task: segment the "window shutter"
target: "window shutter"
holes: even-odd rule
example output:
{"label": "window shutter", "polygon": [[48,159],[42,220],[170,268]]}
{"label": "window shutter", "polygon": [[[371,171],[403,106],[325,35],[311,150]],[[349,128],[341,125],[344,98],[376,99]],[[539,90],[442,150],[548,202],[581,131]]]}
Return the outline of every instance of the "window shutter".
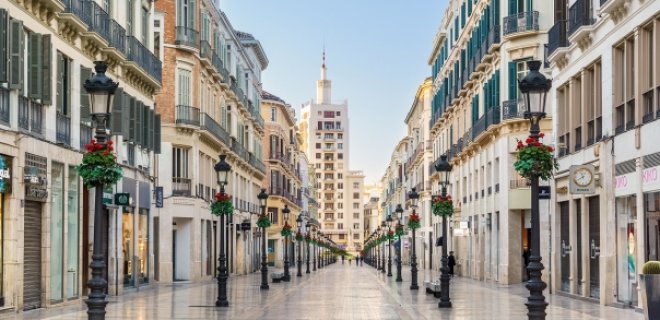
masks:
{"label": "window shutter", "polygon": [[495,106],[499,106],[501,101],[500,100],[500,75],[499,70],[500,69],[496,70],[494,80],[495,78],[494,84],[495,104]]}
{"label": "window shutter", "polygon": [[64,67],[64,59],[61,53],[57,52],[56,58],[57,62],[56,77],[56,110],[61,113],[64,103],[64,85],[63,81],[64,77],[63,71]]}
{"label": "window shutter", "polygon": [[121,117],[122,125],[122,134],[125,140],[129,140],[129,134],[131,122],[131,98],[128,94],[124,93],[122,96],[122,113]]}
{"label": "window shutter", "polygon": [[148,109],[148,122],[146,128],[147,128],[146,141],[146,147],[148,151],[153,150],[154,146],[154,115],[154,110],[150,109]]}
{"label": "window shutter", "polygon": [[509,15],[517,14],[518,12],[518,8],[517,6],[518,0],[508,0]]}
{"label": "window shutter", "polygon": [[533,10],[533,1],[531,0],[527,0],[526,3],[526,10],[524,11],[528,12],[532,12]]}
{"label": "window shutter", "polygon": [[187,27],[193,29],[195,29],[195,19],[196,15],[195,0],[188,0],[188,12],[189,16],[188,23],[189,23]]}
{"label": "window shutter", "polygon": [[[41,39],[42,41],[42,58],[41,56],[42,64],[41,82],[42,88],[42,93],[41,97],[42,103],[50,105],[52,102],[52,86],[51,88],[52,75],[51,70],[52,58],[51,35],[42,35]],[[69,79],[71,78],[69,75]]]}
{"label": "window shutter", "polygon": [[135,126],[134,124],[135,140],[136,144],[141,145],[142,145],[142,127],[143,123],[142,119],[143,113],[143,103],[140,101],[136,100],[135,107]]}
{"label": "window shutter", "polygon": [[154,118],[154,136],[153,134],[154,141],[154,145],[153,149],[156,154],[161,154],[161,116],[160,114],[156,114]]}
{"label": "window shutter", "polygon": [[511,61],[508,66],[509,70],[509,84],[509,99],[512,100],[517,98],[517,62],[515,61]]}
{"label": "window shutter", "polygon": [[24,64],[24,30],[22,21],[18,20],[11,20],[10,49],[10,74],[9,76],[10,80],[9,85],[10,89],[16,89],[23,90]]}
{"label": "window shutter", "polygon": [[119,87],[115,91],[115,96],[113,101],[113,105],[111,117],[110,122],[110,130],[112,135],[123,135],[122,126],[122,116],[123,110],[122,106],[123,96],[123,88]]}
{"label": "window shutter", "polygon": [[8,12],[4,9],[0,9],[0,83],[5,83],[9,82],[8,70],[9,50],[9,32],[10,28]]}
{"label": "window shutter", "polygon": [[130,97],[129,108],[129,112],[130,116],[128,126],[128,140],[134,143],[135,139],[135,129],[136,101],[134,97]]}
{"label": "window shutter", "polygon": [[[41,80],[41,70],[42,66],[41,59],[42,52],[41,47],[41,34],[35,33],[30,33],[29,36],[28,57],[29,63],[28,93],[28,97],[34,99],[41,99],[41,89],[42,85]],[[59,77],[57,81],[61,81]]]}
{"label": "window shutter", "polygon": [[184,6],[183,4],[185,0],[176,0],[176,10],[177,8],[176,15],[176,26],[184,26],[184,23],[185,19],[183,19]]}
{"label": "window shutter", "polygon": [[92,73],[91,69],[85,68],[81,66],[80,71],[80,123],[91,123],[91,120],[89,95],[83,86],[86,79],[88,79],[91,77]]}
{"label": "window shutter", "polygon": [[143,148],[147,148],[148,146],[149,122],[149,116],[150,106],[146,105],[143,105],[142,120],[141,131],[142,129],[141,140],[141,144]]}

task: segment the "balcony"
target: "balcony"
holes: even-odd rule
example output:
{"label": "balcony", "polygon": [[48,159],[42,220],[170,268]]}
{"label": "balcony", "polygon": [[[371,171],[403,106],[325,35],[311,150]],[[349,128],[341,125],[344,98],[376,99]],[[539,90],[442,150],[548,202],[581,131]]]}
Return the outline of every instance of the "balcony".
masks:
{"label": "balcony", "polygon": [[185,196],[190,197],[191,195],[191,187],[192,183],[190,178],[173,177],[172,180],[172,194],[176,196]]}
{"label": "balcony", "polygon": [[88,34],[96,33],[101,39],[96,38],[96,41],[102,40],[108,43],[110,42],[110,18],[106,11],[99,5],[94,1],[82,1],[82,10],[83,14],[81,19],[87,24],[89,33]]}
{"label": "balcony", "polygon": [[594,20],[592,17],[591,0],[577,0],[569,9],[568,35],[571,36],[580,28],[584,26],[589,26],[593,24]]}
{"label": "balcony", "polygon": [[19,128],[34,134],[41,135],[43,134],[43,105],[35,102],[24,96],[19,96],[19,100],[18,117]]}
{"label": "balcony", "polygon": [[264,163],[259,159],[251,153],[249,153],[248,156],[248,163],[259,171],[264,174],[266,173],[266,167]]}
{"label": "balcony", "polygon": [[549,30],[548,35],[548,56],[552,55],[558,48],[568,47],[569,46],[567,34],[567,20],[561,20],[556,22],[554,26]]}
{"label": "balcony", "polygon": [[56,116],[56,142],[66,145],[70,145],[71,133],[71,120],[68,116],[61,114],[58,112]]}
{"label": "balcony", "polygon": [[65,6],[64,11],[58,14],[59,18],[66,24],[71,28],[80,32],[87,32],[88,27],[82,17],[85,15],[83,4],[84,2],[80,0],[62,0]]}
{"label": "balcony", "polygon": [[510,37],[520,33],[531,31],[539,31],[539,11],[532,11],[530,12],[523,12],[504,17],[503,22],[504,27],[503,34],[506,37]]}
{"label": "balcony", "polygon": [[126,31],[118,22],[113,19],[109,20],[109,46],[114,48],[125,56],[127,55],[126,44]]}
{"label": "balcony", "polygon": [[79,150],[85,150],[85,144],[89,143],[92,140],[93,136],[93,128],[90,126],[84,123],[80,123],[80,143]]}
{"label": "balcony", "polygon": [[200,126],[200,110],[191,106],[177,105],[176,108],[176,113],[175,124],[183,124],[196,126]]}
{"label": "balcony", "polygon": [[523,119],[526,111],[522,100],[512,99],[514,100],[508,100],[503,102],[503,116],[502,120]]}
{"label": "balcony", "polygon": [[5,88],[1,87],[0,88],[0,123],[7,125],[11,124],[10,123],[10,115],[9,94],[9,90]]}
{"label": "balcony", "polygon": [[159,85],[162,81],[162,62],[137,39],[133,36],[126,36],[127,58],[135,63],[135,65],[145,71],[147,76],[151,76]]}
{"label": "balcony", "polygon": [[[213,135],[216,138],[224,143],[224,144],[229,145],[231,139],[229,133],[223,128],[214,120],[208,114],[204,113],[201,118],[201,122],[200,125],[202,129],[207,131]],[[188,111],[190,107],[182,108],[182,116],[183,116],[182,121],[193,121],[191,120],[185,120],[185,117],[189,116],[193,119],[199,119],[199,117],[194,115],[195,113],[199,114],[199,109],[191,107],[192,111]],[[179,111],[179,106],[177,106],[177,123],[179,123]],[[187,124],[195,124],[191,123],[184,123]]]}
{"label": "balcony", "polygon": [[231,139],[231,150],[237,154],[238,156],[247,161],[248,155],[248,153],[244,146],[236,140],[235,139]]}
{"label": "balcony", "polygon": [[178,45],[182,45],[190,47],[200,49],[200,43],[199,34],[195,29],[184,26],[176,26],[175,29],[176,33],[175,44]]}
{"label": "balcony", "polygon": [[224,63],[223,62],[217,54],[217,53],[214,49],[212,52],[212,64],[218,73],[222,78],[222,82],[226,84],[229,83],[229,74],[228,70],[224,67]]}

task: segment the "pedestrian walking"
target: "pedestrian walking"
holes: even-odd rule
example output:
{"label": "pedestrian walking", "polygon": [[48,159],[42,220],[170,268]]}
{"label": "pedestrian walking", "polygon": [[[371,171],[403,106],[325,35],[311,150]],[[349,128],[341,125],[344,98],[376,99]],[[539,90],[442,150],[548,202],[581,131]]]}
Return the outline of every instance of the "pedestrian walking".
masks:
{"label": "pedestrian walking", "polygon": [[452,251],[450,251],[449,254],[448,258],[448,262],[449,274],[452,276],[454,276],[454,267],[456,264],[455,258],[453,254],[455,253]]}
{"label": "pedestrian walking", "polygon": [[356,267],[359,266],[360,262],[360,258],[358,255],[356,258]]}
{"label": "pedestrian walking", "polygon": [[341,256],[342,264],[343,265],[345,260],[345,256],[343,255]]}
{"label": "pedestrian walking", "polygon": [[351,265],[352,258],[349,256],[348,261],[349,261],[349,265]]}

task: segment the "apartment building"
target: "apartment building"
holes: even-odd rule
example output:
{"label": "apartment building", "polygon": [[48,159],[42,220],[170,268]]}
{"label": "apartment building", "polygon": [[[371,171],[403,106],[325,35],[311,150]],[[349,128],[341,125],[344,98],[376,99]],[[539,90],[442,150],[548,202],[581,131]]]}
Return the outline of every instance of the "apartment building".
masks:
{"label": "apartment building", "polygon": [[[258,40],[250,34],[235,30],[226,16],[212,0],[162,0],[154,3],[157,11],[155,21],[158,50],[165,64],[163,71],[163,91],[156,97],[157,107],[162,116],[162,152],[157,164],[159,174],[158,185],[162,186],[163,206],[156,209],[154,216],[154,258],[156,262],[155,279],[160,282],[209,280],[214,277],[217,266],[220,238],[220,228],[224,228],[228,268],[231,274],[244,274],[254,270],[257,259],[256,214],[260,212],[257,197],[267,170],[263,162],[262,141],[265,126],[260,113],[260,73],[268,67],[268,60]],[[232,168],[226,190],[233,198],[235,210],[225,226],[221,226],[219,217],[213,216],[209,207],[213,196],[219,189],[213,166],[218,160],[218,154],[225,154]]]}
{"label": "apartment building", "polygon": [[[265,181],[269,196],[267,206],[267,212],[273,225],[267,229],[268,262],[281,269],[284,265],[284,251],[289,249],[288,256],[290,266],[295,253],[292,238],[288,241],[289,248],[285,247],[285,237],[281,236],[282,227],[287,223],[296,231],[296,219],[303,209],[303,178],[301,170],[300,151],[298,143],[298,131],[296,125],[295,110],[282,99],[263,90],[261,97],[261,112],[266,124],[262,143],[265,147],[265,153],[267,157],[267,174]],[[283,211],[286,206],[289,210],[288,220],[286,222]],[[307,163],[302,163],[302,167],[306,167]]]}
{"label": "apartment building", "polygon": [[[531,223],[530,192],[527,181],[519,176],[513,168],[516,141],[528,137],[529,122],[523,118],[523,106],[517,83],[527,72],[525,62],[530,59],[544,60],[547,32],[552,26],[553,2],[537,0],[485,1],[451,0],[434,39],[429,62],[432,68],[433,93],[432,114],[430,124],[434,159],[438,162],[441,155],[446,155],[453,166],[448,192],[454,197],[455,213],[449,220],[449,249],[455,252],[458,274],[480,280],[491,280],[506,284],[518,283],[527,279],[523,252],[529,249]],[[541,207],[542,239],[548,239],[548,201],[542,200]],[[432,163],[429,168],[433,192],[439,193],[438,176]],[[551,113],[540,125],[546,136],[551,137]],[[542,254],[548,253],[548,242],[542,241]]]}
{"label": "apartment building", "polygon": [[361,212],[361,200],[358,209],[354,211],[353,193],[359,193],[361,199],[364,177],[349,170],[349,130],[348,105],[346,101],[339,104],[331,102],[331,81],[326,78],[325,53],[321,70],[321,79],[317,81],[317,98],[303,105],[302,110],[302,116],[299,127],[301,134],[301,145],[316,173],[319,208],[319,218],[321,225],[321,231],[338,244],[351,252],[355,252],[355,244],[365,242],[362,234],[355,235],[353,228],[358,224],[359,228],[354,230],[363,230],[362,220],[352,218],[354,212]]}
{"label": "apartment building", "polygon": [[[152,180],[156,174],[152,166],[154,154],[159,152],[159,115],[155,113],[153,95],[161,90],[161,61],[153,53],[153,5],[149,2],[137,2],[64,0],[60,1],[2,1],[0,5],[0,193],[0,309],[25,310],[51,306],[81,299],[87,292],[86,283],[91,277],[88,266],[91,261],[93,223],[104,223],[104,247],[109,294],[119,294],[126,287],[145,285],[153,279],[152,247],[150,231]],[[96,60],[103,60],[108,64],[107,76],[120,83],[115,96],[110,130],[124,177],[114,186],[108,186],[103,201],[105,222],[94,222],[94,191],[83,186],[75,167],[81,162],[84,146],[93,139],[89,98],[82,85],[91,75]],[[128,206],[114,206],[113,193],[128,192],[133,200]]]}
{"label": "apartment building", "polygon": [[[658,260],[659,236],[658,232],[660,188],[656,173],[660,165],[660,147],[654,139],[660,130],[660,54],[660,1],[573,0],[555,2],[554,26],[549,30],[548,58],[552,72],[553,84],[548,96],[554,106],[554,136],[560,168],[555,177],[551,212],[552,244],[551,264],[555,266],[550,289],[571,296],[597,300],[602,304],[644,308],[639,299],[639,274],[644,261]],[[578,170],[589,179],[577,185],[576,175]]]}
{"label": "apartment building", "polygon": [[[404,170],[405,164],[408,158],[407,152],[410,144],[408,137],[404,137],[398,142],[393,151],[389,162],[385,172],[379,184],[382,186],[379,206],[381,214],[376,225],[371,227],[375,230],[384,221],[391,216],[393,220],[393,227],[398,223],[404,224],[409,213],[406,211],[401,220],[399,214],[395,212],[397,205],[401,205],[402,207],[406,207],[407,193],[409,191],[404,184],[405,179]],[[403,243],[409,244],[410,237],[405,233],[400,239],[392,242],[392,246],[398,246]],[[408,246],[404,245],[401,252],[403,261],[409,261],[410,252],[406,250]],[[398,255],[398,251],[393,249],[391,254]]]}

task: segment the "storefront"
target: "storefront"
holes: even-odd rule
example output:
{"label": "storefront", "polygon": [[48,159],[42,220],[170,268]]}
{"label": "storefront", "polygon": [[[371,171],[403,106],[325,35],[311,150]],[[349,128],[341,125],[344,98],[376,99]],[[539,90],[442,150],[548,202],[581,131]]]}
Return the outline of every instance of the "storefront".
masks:
{"label": "storefront", "polygon": [[5,194],[11,194],[11,180],[12,176],[11,167],[11,158],[4,155],[0,155],[0,307],[4,306],[5,302],[3,289],[4,285],[4,254],[3,250],[4,244],[4,226],[3,222],[5,218]]}
{"label": "storefront", "polygon": [[125,287],[133,287],[142,285],[149,282],[149,238],[150,194],[150,187],[149,183],[134,180],[127,178],[123,179],[122,191],[129,194],[131,199],[137,199],[136,203],[132,203],[128,206],[123,206],[121,221],[122,237],[121,239],[122,267],[120,271],[123,275],[123,283]]}
{"label": "storefront", "polygon": [[637,198],[638,176],[635,171],[636,164],[636,160],[634,159],[617,164],[615,168],[616,174],[614,183],[615,187],[616,233],[616,248],[617,292],[616,296],[617,302],[630,306],[638,306],[638,298],[637,291],[638,287],[637,276],[637,238],[640,231],[638,228],[637,209]]}

